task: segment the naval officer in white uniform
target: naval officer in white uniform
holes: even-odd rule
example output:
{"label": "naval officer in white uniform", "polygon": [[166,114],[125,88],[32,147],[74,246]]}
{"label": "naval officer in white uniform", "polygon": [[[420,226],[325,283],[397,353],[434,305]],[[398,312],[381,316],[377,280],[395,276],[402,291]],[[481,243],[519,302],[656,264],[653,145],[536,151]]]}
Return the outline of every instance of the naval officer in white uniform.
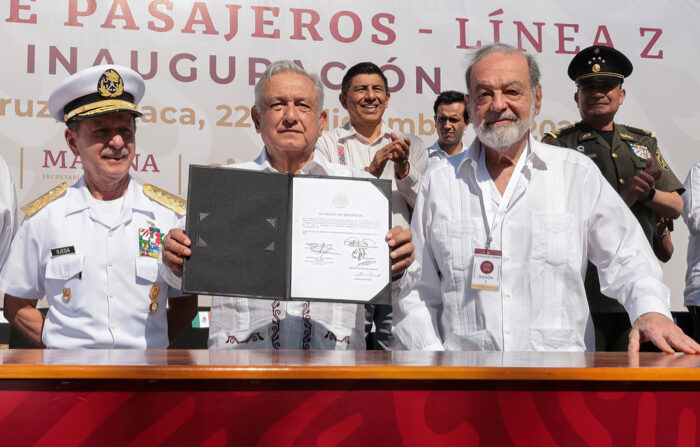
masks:
{"label": "naval officer in white uniform", "polygon": [[[57,121],[66,123],[65,140],[71,151],[80,158],[85,174],[73,185],[61,184],[22,209],[27,215],[12,244],[8,259],[0,275],[0,291],[5,293],[4,316],[36,346],[52,348],[166,348],[171,340],[195,317],[197,304],[195,296],[180,297],[180,292],[167,286],[158,273],[158,258],[162,245],[162,238],[185,212],[185,201],[152,186],[139,184],[128,174],[135,152],[135,118],[140,116],[137,106],[145,91],[144,82],[140,75],[126,66],[105,65],[88,68],[66,79],[52,94],[49,100],[50,112]],[[42,296],[48,297],[49,309],[45,317],[35,306]]]}

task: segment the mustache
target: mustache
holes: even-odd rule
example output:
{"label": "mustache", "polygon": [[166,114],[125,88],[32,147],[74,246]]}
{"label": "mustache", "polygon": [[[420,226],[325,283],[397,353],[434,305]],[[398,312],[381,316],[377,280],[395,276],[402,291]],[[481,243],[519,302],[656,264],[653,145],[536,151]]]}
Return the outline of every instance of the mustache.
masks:
{"label": "mustache", "polygon": [[484,120],[484,124],[488,125],[496,121],[503,120],[509,120],[514,122],[518,122],[519,118],[513,113],[508,111],[505,111],[495,116],[488,117]]}
{"label": "mustache", "polygon": [[114,157],[125,157],[129,155],[129,150],[125,147],[123,147],[119,149],[105,148],[100,151],[100,156],[105,157],[109,156]]}

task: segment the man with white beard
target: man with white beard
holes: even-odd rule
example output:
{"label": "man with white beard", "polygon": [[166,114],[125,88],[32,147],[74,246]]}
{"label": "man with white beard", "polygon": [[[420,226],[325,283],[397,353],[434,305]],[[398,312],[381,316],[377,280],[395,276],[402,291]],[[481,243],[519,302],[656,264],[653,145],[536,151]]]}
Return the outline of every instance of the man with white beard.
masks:
{"label": "man with white beard", "polygon": [[603,292],[620,300],[634,322],[628,349],[637,352],[641,341],[651,341],[663,351],[700,352],[700,346],[684,334],[670,319],[669,290],[662,282],[662,271],[634,216],[588,158],[574,151],[566,151],[536,142],[529,133],[534,117],[539,113],[542,95],[537,64],[533,57],[505,44],[494,44],[480,48],[466,72],[467,104],[477,136],[468,150],[442,161],[423,176],[411,225],[417,257],[404,279],[404,294],[394,304],[394,328],[395,348],[426,350],[582,351],[594,349],[594,333],[583,284],[588,259],[599,268]]}

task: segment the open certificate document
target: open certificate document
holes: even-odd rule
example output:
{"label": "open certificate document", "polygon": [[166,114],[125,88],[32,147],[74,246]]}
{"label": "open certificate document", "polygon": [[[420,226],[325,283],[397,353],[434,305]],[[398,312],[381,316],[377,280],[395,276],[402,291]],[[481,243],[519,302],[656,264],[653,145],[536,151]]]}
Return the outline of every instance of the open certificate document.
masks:
{"label": "open certificate document", "polygon": [[391,302],[391,282],[389,248],[385,238],[391,223],[391,181],[375,179],[305,176],[202,166],[190,166],[188,194],[186,233],[192,241],[192,255],[184,261],[182,291],[187,293],[284,300],[307,300],[386,304]]}
{"label": "open certificate document", "polygon": [[390,226],[389,198],[373,182],[333,178],[308,178],[299,176],[294,178],[292,220],[291,296],[306,298],[357,302],[390,302],[390,275],[389,248],[385,238]]}

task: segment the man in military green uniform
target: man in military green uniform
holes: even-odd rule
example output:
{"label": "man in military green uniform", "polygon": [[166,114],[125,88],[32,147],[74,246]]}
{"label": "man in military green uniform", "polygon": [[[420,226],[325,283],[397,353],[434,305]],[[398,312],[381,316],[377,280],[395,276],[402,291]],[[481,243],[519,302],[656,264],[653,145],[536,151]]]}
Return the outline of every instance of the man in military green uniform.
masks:
{"label": "man in military green uniform", "polygon": [[[636,217],[649,241],[653,246],[657,221],[662,218],[670,220],[679,217],[683,204],[680,195],[685,189],[666,163],[657,145],[653,132],[615,123],[613,118],[625,99],[626,91],[622,88],[623,80],[632,73],[632,64],[624,54],[612,48],[604,46],[592,46],[582,50],[573,58],[568,68],[568,76],[576,83],[577,91],[574,95],[582,120],[574,125],[549,133],[541,140],[545,143],[575,149],[591,158],[611,185],[617,191]],[[626,312],[618,302],[601,294],[596,268],[589,263],[585,285],[596,328],[597,335],[601,335],[600,318],[596,318],[596,314]],[[630,326],[627,318],[626,328],[617,326],[603,330],[605,341],[597,336],[596,349],[601,350],[625,350],[628,343],[627,336]],[[668,232],[663,229],[659,237],[667,237]]]}

